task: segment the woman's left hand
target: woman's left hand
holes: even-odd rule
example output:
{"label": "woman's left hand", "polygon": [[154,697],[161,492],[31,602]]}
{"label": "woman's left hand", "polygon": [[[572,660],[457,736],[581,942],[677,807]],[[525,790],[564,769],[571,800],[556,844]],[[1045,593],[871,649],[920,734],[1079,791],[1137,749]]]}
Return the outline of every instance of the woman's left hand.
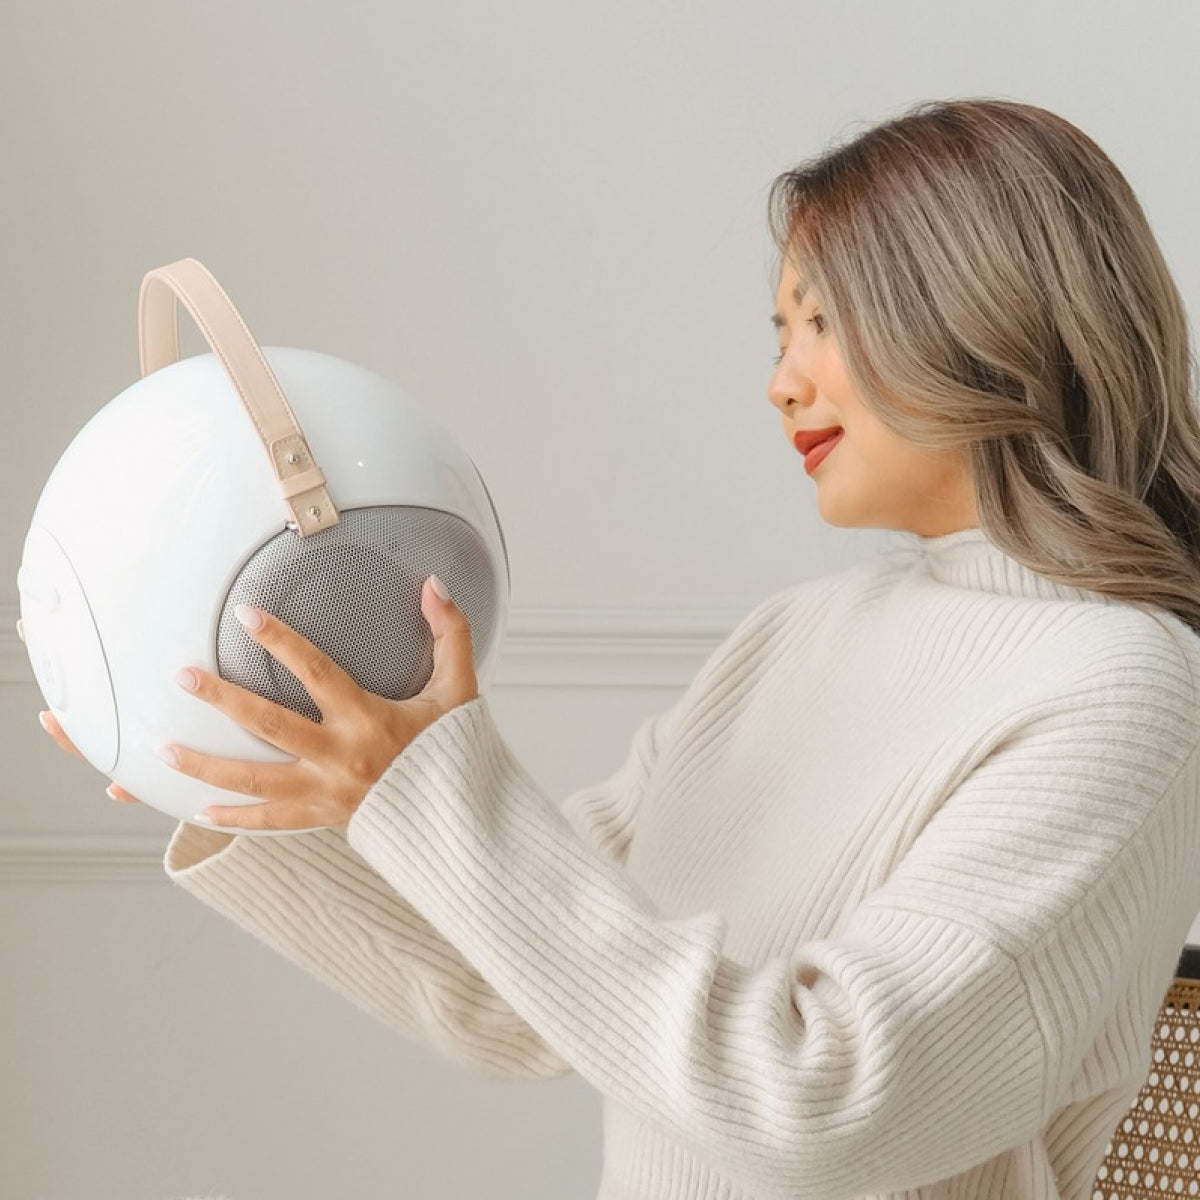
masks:
{"label": "woman's left hand", "polygon": [[227,829],[292,830],[345,824],[397,755],[423,730],[452,709],[478,696],[468,620],[451,600],[440,598],[430,579],[423,586],[420,606],[434,637],[433,674],[423,691],[408,700],[394,701],[365,691],[333,660],[281,620],[255,609],[247,610],[261,619],[261,624],[247,632],[301,681],[323,715],[321,724],[206,671],[189,666],[176,677],[184,687],[188,673],[197,682],[192,694],[216,707],[256,736],[296,758],[290,763],[256,762],[215,757],[176,745],[162,748],[164,758],[176,755],[176,769],[210,785],[256,798],[258,803],[205,808],[196,818]]}

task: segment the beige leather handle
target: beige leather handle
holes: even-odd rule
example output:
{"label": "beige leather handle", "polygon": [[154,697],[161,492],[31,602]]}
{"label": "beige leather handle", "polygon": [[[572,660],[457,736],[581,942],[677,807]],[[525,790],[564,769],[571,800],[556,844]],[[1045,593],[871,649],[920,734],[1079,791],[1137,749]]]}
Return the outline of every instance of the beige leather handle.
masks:
{"label": "beige leather handle", "polygon": [[297,533],[302,537],[337,524],[340,518],[326,487],[325,477],[315,461],[278,382],[245,323],[215,278],[196,258],[185,258],[145,274],[139,295],[139,339],[142,376],[179,360],[177,300],[188,310],[237,389],[264,444]]}

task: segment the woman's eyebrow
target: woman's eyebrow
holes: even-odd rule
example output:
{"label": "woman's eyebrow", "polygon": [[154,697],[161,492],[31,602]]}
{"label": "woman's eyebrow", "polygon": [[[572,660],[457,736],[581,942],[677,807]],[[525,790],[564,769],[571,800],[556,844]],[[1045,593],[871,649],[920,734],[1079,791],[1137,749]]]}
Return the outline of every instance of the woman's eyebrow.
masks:
{"label": "woman's eyebrow", "polygon": [[[807,279],[800,278],[793,289],[792,296],[797,305],[802,304],[811,287]],[[777,312],[771,316],[772,325],[777,329],[786,327],[786,320]]]}

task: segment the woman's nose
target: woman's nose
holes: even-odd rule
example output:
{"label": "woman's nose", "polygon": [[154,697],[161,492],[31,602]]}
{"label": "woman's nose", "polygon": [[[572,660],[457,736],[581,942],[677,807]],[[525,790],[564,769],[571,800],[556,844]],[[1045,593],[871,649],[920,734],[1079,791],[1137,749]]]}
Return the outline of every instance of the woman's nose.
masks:
{"label": "woman's nose", "polygon": [[781,412],[785,414],[797,405],[810,404],[815,393],[811,380],[788,361],[786,354],[777,366],[767,389],[768,400]]}

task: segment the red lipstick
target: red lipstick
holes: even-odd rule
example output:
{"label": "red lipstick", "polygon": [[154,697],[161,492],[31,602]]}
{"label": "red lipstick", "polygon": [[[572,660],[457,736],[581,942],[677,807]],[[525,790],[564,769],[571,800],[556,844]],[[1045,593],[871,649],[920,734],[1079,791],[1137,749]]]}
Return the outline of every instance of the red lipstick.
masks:
{"label": "red lipstick", "polygon": [[843,435],[842,427],[831,427],[826,429],[809,431],[801,430],[794,435],[793,441],[797,449],[804,455],[806,472],[810,474],[836,445]]}

